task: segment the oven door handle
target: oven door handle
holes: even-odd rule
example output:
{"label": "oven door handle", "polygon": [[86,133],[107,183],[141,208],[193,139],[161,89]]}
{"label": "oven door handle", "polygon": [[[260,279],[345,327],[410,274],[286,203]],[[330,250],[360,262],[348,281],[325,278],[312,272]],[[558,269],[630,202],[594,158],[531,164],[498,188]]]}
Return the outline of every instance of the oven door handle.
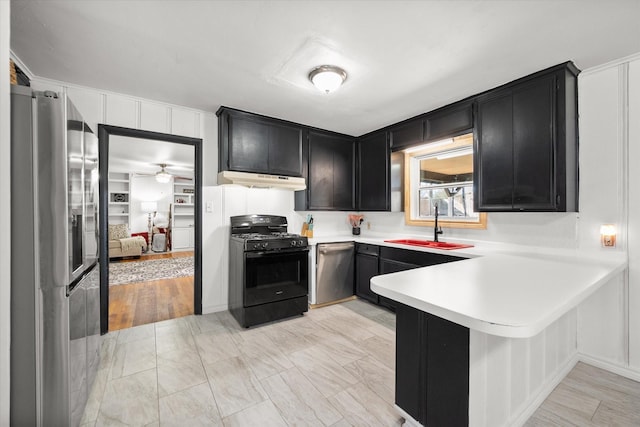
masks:
{"label": "oven door handle", "polygon": [[290,248],[292,249],[287,249],[267,251],[251,252],[246,252],[245,254],[247,258],[255,258],[267,256],[274,256],[282,254],[292,254],[306,252],[308,253],[309,249],[307,248]]}

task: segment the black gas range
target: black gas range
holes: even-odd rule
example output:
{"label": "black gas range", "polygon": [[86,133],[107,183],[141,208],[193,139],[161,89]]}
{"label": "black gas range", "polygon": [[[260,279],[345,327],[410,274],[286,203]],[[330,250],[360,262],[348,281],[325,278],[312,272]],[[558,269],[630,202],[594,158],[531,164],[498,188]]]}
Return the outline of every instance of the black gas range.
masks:
{"label": "black gas range", "polygon": [[231,313],[242,326],[247,327],[305,313],[308,309],[308,243],[306,237],[288,233],[286,217],[269,215],[245,215],[231,217],[231,227],[229,261],[229,308]]}

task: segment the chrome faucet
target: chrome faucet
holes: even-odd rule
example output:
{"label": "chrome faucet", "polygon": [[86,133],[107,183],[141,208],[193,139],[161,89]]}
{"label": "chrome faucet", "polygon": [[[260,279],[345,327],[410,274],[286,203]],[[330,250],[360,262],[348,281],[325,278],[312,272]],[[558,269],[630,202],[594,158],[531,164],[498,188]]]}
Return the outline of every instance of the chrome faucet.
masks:
{"label": "chrome faucet", "polygon": [[434,237],[433,241],[438,242],[438,236],[439,234],[443,234],[442,228],[438,226],[438,207],[437,202],[434,207],[435,207],[435,213],[434,232]]}

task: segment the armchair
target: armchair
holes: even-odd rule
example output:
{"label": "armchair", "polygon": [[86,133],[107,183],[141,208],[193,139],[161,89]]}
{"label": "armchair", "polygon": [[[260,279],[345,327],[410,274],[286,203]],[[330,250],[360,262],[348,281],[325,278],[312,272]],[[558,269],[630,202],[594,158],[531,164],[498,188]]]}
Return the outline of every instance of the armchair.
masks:
{"label": "armchair", "polygon": [[109,250],[109,258],[113,258],[135,256],[139,257],[147,247],[147,243],[143,236],[137,236],[131,237],[127,224],[111,224],[108,226]]}

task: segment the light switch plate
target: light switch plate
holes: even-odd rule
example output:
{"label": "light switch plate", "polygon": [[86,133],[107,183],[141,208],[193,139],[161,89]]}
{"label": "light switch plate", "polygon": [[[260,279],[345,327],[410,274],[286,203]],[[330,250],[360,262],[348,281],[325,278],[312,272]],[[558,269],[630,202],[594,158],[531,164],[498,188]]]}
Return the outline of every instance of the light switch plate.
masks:
{"label": "light switch plate", "polygon": [[213,211],[213,203],[212,201],[208,201],[207,200],[205,209],[207,213],[212,213]]}

